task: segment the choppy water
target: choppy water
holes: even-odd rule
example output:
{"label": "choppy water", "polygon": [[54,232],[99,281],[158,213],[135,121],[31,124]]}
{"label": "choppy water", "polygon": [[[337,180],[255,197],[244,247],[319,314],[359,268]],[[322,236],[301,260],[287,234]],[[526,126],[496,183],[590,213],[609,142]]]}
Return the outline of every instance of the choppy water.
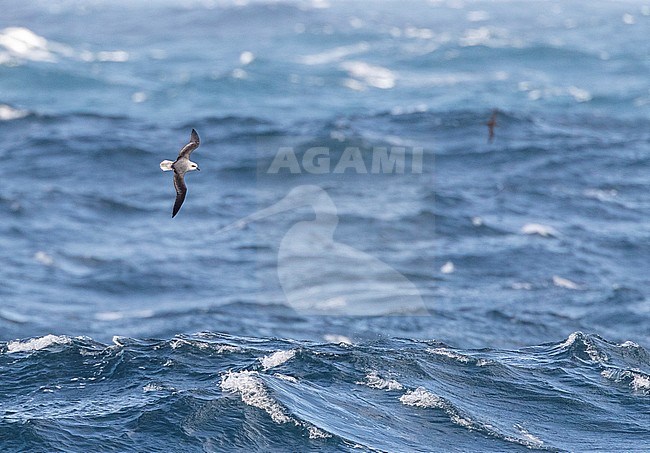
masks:
{"label": "choppy water", "polygon": [[[644,451],[650,439],[649,275],[650,237],[650,83],[649,6],[642,2],[569,2],[322,2],[66,2],[4,3],[0,23],[0,257],[0,446],[3,451],[365,451],[502,451],[532,449],[571,451]],[[202,137],[201,147],[192,155],[203,171],[188,175],[189,196],[177,218],[170,220],[174,194],[170,175],[161,173],[157,163],[174,157],[194,126]],[[376,167],[382,150],[398,155],[404,148],[404,171]],[[499,109],[495,142],[487,143],[487,122],[493,109]],[[273,206],[275,212],[245,224],[239,220]]]}

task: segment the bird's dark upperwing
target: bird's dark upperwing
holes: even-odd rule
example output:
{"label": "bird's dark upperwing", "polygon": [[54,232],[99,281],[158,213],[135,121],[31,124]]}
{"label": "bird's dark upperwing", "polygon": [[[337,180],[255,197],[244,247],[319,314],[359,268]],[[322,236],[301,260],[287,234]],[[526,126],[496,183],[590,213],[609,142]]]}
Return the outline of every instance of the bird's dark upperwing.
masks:
{"label": "bird's dark upperwing", "polygon": [[176,191],[176,197],[173,209],[172,218],[176,216],[182,205],[185,199],[187,191],[186,185],[184,181],[184,176],[174,171],[174,184]]}
{"label": "bird's dark upperwing", "polygon": [[191,132],[190,142],[181,149],[179,153],[178,158],[189,158],[191,152],[200,146],[200,140],[198,134],[194,128]]}

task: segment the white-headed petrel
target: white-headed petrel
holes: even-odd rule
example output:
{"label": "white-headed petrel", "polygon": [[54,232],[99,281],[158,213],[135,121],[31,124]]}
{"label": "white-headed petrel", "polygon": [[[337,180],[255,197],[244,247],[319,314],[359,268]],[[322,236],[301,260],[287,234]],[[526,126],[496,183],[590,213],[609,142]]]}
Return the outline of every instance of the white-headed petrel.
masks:
{"label": "white-headed petrel", "polygon": [[180,151],[176,161],[165,160],[160,163],[160,168],[164,171],[168,171],[173,170],[174,174],[174,184],[176,191],[176,199],[173,207],[172,218],[176,216],[184,201],[187,193],[187,188],[184,179],[185,174],[189,171],[200,170],[197,163],[190,161],[190,155],[200,144],[200,140],[196,131],[192,129],[189,143],[184,146]]}

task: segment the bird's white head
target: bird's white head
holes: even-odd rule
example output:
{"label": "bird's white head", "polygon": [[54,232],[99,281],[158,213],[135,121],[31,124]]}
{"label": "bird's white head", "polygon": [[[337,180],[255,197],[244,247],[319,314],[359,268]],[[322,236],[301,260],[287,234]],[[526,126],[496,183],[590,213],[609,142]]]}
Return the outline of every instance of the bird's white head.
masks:
{"label": "bird's white head", "polygon": [[197,163],[190,161],[189,164],[188,171],[193,171],[195,170],[200,171],[200,169]]}

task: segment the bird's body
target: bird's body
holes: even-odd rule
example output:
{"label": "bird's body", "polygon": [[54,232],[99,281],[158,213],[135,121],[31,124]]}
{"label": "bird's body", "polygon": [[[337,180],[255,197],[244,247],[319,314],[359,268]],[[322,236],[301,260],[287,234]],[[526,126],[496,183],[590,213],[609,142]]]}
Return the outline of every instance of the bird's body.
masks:
{"label": "bird's body", "polygon": [[164,171],[174,171],[174,185],[176,192],[176,197],[172,214],[172,218],[176,216],[184,201],[187,193],[187,188],[184,179],[185,174],[190,171],[200,170],[197,163],[191,161],[189,158],[191,154],[200,144],[199,136],[196,131],[192,128],[190,142],[181,149],[177,158],[175,161],[165,160],[160,163],[160,168]]}
{"label": "bird's body", "polygon": [[495,134],[494,129],[497,125],[497,111],[498,113],[497,109],[493,110],[492,114],[489,120],[486,124],[488,127],[488,142],[491,143],[493,142]]}

